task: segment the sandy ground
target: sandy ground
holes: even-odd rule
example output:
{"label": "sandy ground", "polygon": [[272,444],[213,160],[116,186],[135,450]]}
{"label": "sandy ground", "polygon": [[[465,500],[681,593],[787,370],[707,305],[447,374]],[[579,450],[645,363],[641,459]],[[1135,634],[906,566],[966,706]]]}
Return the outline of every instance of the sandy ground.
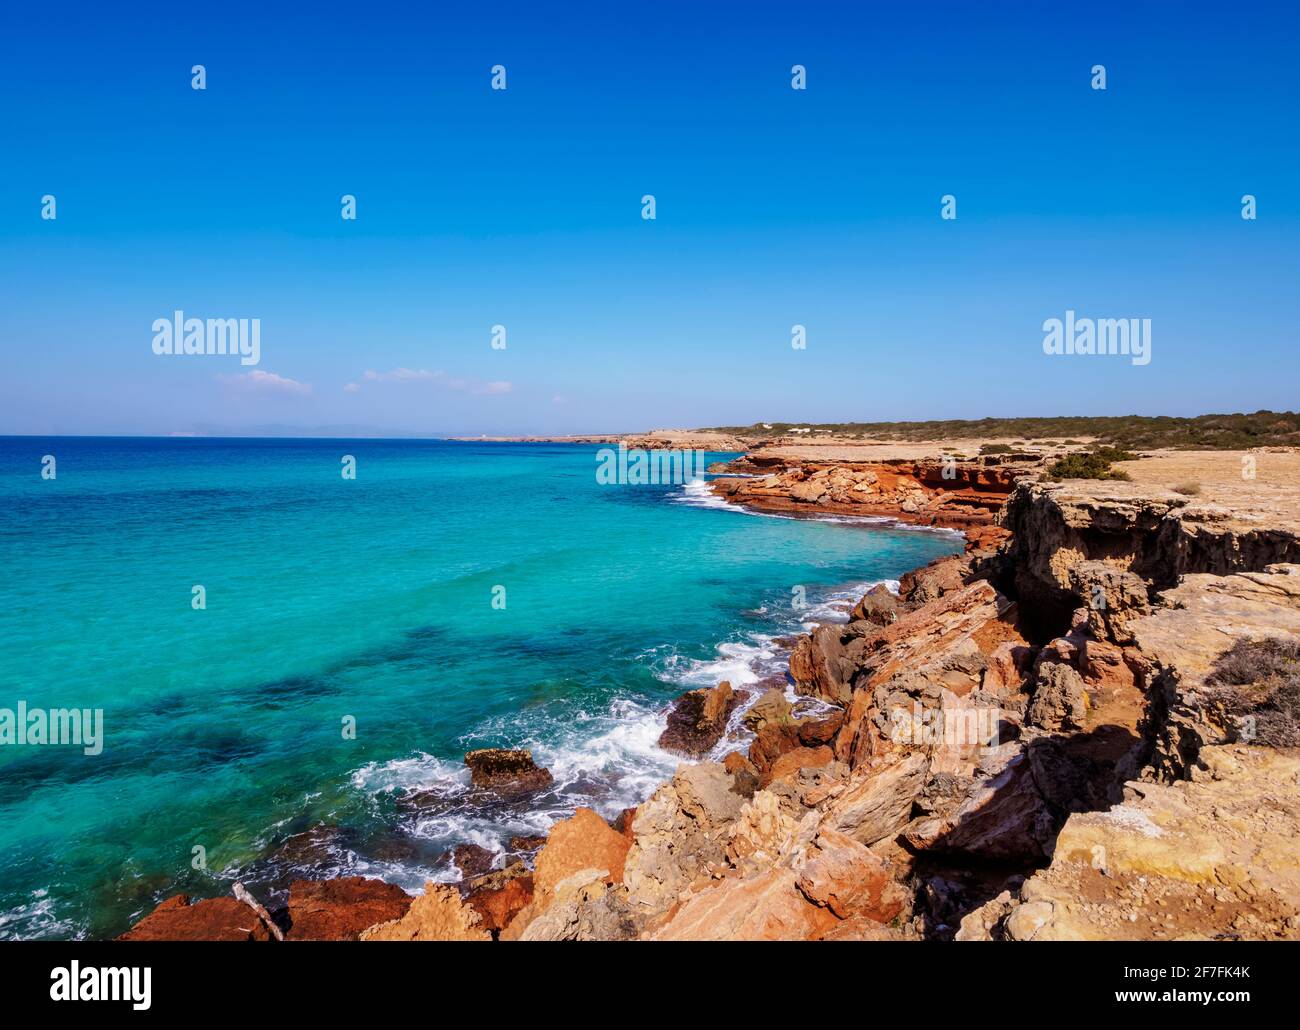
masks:
{"label": "sandy ground", "polygon": [[1116,467],[1127,472],[1135,485],[1163,487],[1188,496],[1189,504],[1198,508],[1209,506],[1226,509],[1234,520],[1250,523],[1271,522],[1293,529],[1300,528],[1300,450],[1279,448],[1244,451],[1160,451],[1135,461],[1119,463]]}
{"label": "sandy ground", "polygon": [[[1263,448],[1247,451],[1188,451],[1162,450],[1147,452],[1140,459],[1115,465],[1129,474],[1133,482],[1079,481],[1080,487],[1121,497],[1138,497],[1155,489],[1174,492],[1186,498],[1189,509],[1197,509],[1210,519],[1238,524],[1244,528],[1270,524],[1300,532],[1300,448]],[[906,442],[827,440],[779,444],[760,448],[757,453],[790,461],[847,462],[936,459],[947,453],[973,458],[984,444],[1007,444],[1020,453],[1037,453],[1049,458],[1081,449],[1078,444],[1046,444],[1039,440],[1020,446],[1005,438],[958,438],[927,442]]]}

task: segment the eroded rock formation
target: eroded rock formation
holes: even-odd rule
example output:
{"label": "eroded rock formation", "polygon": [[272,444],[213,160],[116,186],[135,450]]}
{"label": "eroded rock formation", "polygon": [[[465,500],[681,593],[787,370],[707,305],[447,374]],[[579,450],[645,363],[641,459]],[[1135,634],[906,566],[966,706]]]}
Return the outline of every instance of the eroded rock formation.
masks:
{"label": "eroded rock formation", "polygon": [[[456,864],[470,874],[459,887],[430,884],[407,910],[361,932],[363,939],[589,940],[594,939],[1010,939],[1224,937],[1300,938],[1300,756],[1247,743],[1207,679],[1224,653],[1240,640],[1300,636],[1300,539],[1291,528],[1238,518],[1179,496],[1126,483],[1046,484],[1027,480],[1024,469],[980,461],[924,463],[763,466],[760,454],[749,463],[767,476],[719,481],[718,492],[737,502],[780,509],[887,514],[967,529],[967,554],[939,560],[902,577],[898,596],[875,590],[854,607],[847,623],[819,627],[796,642],[789,663],[796,692],[821,702],[817,716],[798,718],[780,689],[763,693],[740,720],[755,736],[722,762],[687,762],[642,804],[611,824],[585,808],[521,850],[536,858],[488,871],[478,851],[459,851]],[[740,699],[727,684],[682,695],[669,716],[664,745],[695,759],[717,747]],[[245,939],[258,935],[251,911],[225,898],[190,906],[174,898],[130,932],[156,937],[171,933]],[[525,792],[550,782],[525,751],[467,754],[476,787]]]}

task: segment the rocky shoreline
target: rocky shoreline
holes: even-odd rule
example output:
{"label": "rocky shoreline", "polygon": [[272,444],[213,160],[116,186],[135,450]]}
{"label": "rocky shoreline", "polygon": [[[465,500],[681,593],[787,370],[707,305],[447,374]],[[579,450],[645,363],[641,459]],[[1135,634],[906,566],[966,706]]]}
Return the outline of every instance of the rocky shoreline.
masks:
{"label": "rocky shoreline", "polygon": [[[470,940],[1300,938],[1300,750],[1290,743],[1295,700],[1290,642],[1300,635],[1300,536],[1285,519],[1246,521],[1168,490],[1122,482],[1046,482],[1035,454],[815,462],[757,450],[723,468],[711,488],[727,501],[765,511],[883,518],[964,532],[967,550],[906,574],[896,595],[878,587],[863,597],[844,624],[822,625],[793,644],[788,675],[796,695],[820,701],[823,710],[800,718],[780,688],[743,698],[727,684],[686,693],[674,706],[661,744],[688,759],[648,800],[609,823],[588,808],[553,826],[547,838],[520,839],[504,869],[474,844],[454,849],[461,884],[429,884],[421,897],[360,877],[292,883],[285,906],[265,918],[236,898],[166,900],[122,939],[311,939]],[[493,750],[466,755],[476,789],[522,798],[550,781],[527,752]],[[720,762],[704,761],[738,710],[754,738]],[[1279,656],[1269,680],[1258,677],[1260,646]]]}

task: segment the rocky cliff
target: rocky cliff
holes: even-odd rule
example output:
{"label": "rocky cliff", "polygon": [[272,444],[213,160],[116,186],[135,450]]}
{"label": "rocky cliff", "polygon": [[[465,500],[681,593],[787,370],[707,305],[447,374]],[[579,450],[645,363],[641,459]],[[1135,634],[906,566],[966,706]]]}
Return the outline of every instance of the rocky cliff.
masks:
{"label": "rocky cliff", "polygon": [[[1300,938],[1300,750],[1267,745],[1253,730],[1255,717],[1295,721],[1298,697],[1294,651],[1268,642],[1300,637],[1300,539],[1288,525],[1238,519],[1168,492],[1130,484],[1040,483],[1016,466],[933,464],[779,468],[759,477],[720,480],[719,493],[739,503],[802,511],[878,514],[967,528],[969,548],[905,576],[897,596],[878,589],[862,598],[847,623],[819,627],[795,643],[790,662],[791,689],[822,704],[818,715],[799,718],[779,690],[744,699],[754,741],[722,762],[691,762],[613,826],[586,809],[554,827],[529,870],[524,862],[450,886],[433,885],[412,904],[378,894],[366,903],[392,910],[382,923],[359,932],[364,939],[1015,939],[1225,937]],[[738,698],[725,686],[684,696],[665,738],[697,754]],[[323,898],[298,889],[308,928],[328,927]],[[1255,682],[1248,648],[1271,646],[1271,680]],[[182,906],[164,904],[150,919],[172,930]],[[349,935],[357,920],[338,920]]]}

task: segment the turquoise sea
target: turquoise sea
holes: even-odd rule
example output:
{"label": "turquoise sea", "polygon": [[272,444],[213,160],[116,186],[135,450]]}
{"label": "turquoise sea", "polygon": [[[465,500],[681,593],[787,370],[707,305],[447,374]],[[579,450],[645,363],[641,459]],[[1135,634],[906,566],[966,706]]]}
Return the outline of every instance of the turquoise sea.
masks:
{"label": "turquoise sea", "polygon": [[[865,588],[961,547],[957,536],[851,520],[817,521],[751,514],[720,504],[702,485],[609,486],[597,484],[597,447],[425,441],[78,438],[0,438],[0,707],[103,709],[104,741],[98,756],[70,746],[0,745],[0,938],[113,936],[169,894],[224,895],[239,877],[273,900],[292,876],[363,872],[418,889],[424,880],[457,877],[444,852],[461,841],[501,850],[511,835],[539,833],[583,804],[610,816],[644,799],[678,764],[656,746],[668,701],[685,689],[729,679],[738,688],[782,673],[786,656],[779,638],[840,614]],[[555,788],[526,804],[485,805],[470,792],[462,755],[470,747],[527,746],[555,774]],[[357,459],[355,481],[340,476],[343,455]],[[46,454],[56,457],[56,479],[40,475]],[[205,588],[206,609],[192,608],[194,586]]]}

